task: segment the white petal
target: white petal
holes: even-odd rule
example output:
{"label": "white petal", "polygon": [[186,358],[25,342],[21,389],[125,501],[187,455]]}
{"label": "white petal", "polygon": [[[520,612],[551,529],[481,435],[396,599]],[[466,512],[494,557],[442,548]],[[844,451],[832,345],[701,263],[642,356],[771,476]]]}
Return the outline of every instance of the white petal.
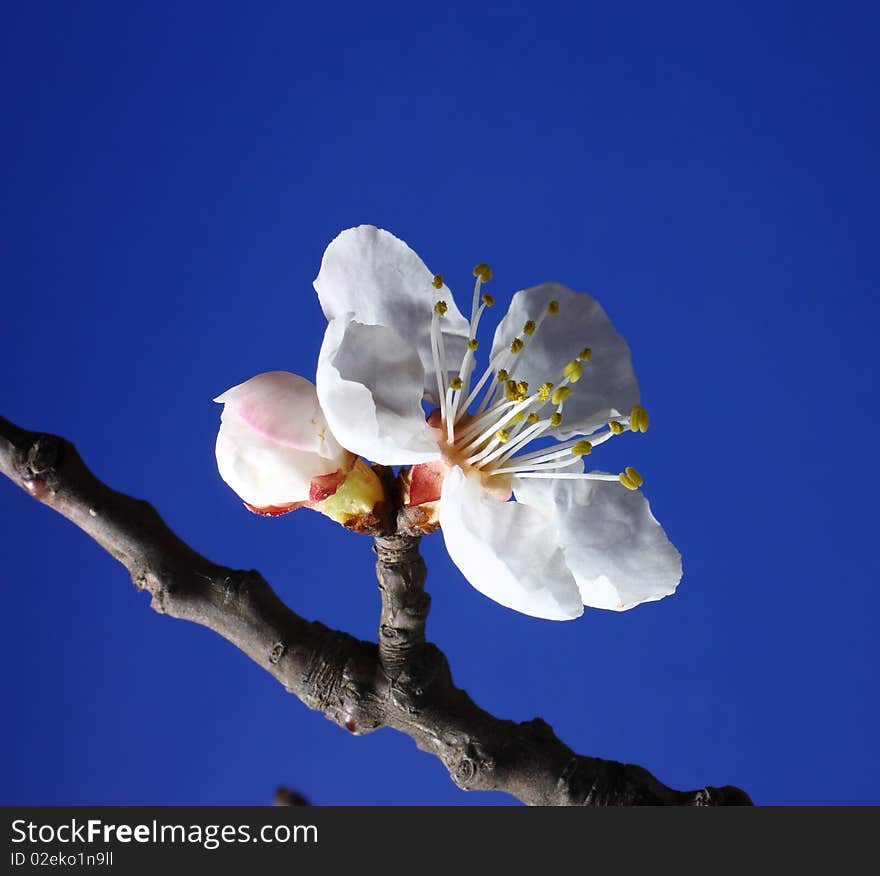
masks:
{"label": "white petal", "polygon": [[431,461],[438,458],[437,431],[427,426],[421,402],[423,389],[424,370],[417,352],[390,328],[378,325],[366,325],[343,317],[328,324],[318,361],[316,381],[321,406],[333,432],[341,444],[351,451],[375,462],[387,465],[405,465]]}
{"label": "white petal", "polygon": [[270,441],[295,449],[317,453],[327,458],[337,458],[342,451],[328,427],[320,407],[315,385],[301,376],[286,371],[274,371],[260,374],[226,391],[213,401],[225,404],[221,417],[223,423],[234,417]]}
{"label": "white petal", "polygon": [[651,512],[649,504],[640,491],[630,491],[616,483],[587,480],[515,479],[514,490],[517,500],[540,511],[548,521],[555,523],[568,567],[575,576],[584,604],[597,608],[625,610],[644,602],[658,600],[674,592],[682,574],[681,556]]}
{"label": "white petal", "polygon": [[417,350],[425,373],[424,392],[433,399],[437,389],[430,340],[430,330],[433,306],[437,297],[446,301],[448,309],[441,322],[449,370],[455,374],[461,364],[468,336],[468,323],[458,309],[449,289],[444,286],[439,292],[432,287],[433,274],[410,247],[390,233],[369,224],[342,231],[327,247],[314,286],[327,319],[332,320],[350,314],[350,318],[364,324],[388,326]]}
{"label": "white petal", "polygon": [[215,449],[219,473],[225,482],[246,502],[256,508],[281,507],[309,499],[310,485],[313,478],[337,471],[347,462],[347,456],[343,450],[336,459],[329,459],[316,453],[298,450],[277,442],[252,429],[237,417],[228,417],[221,422]]}
{"label": "white petal", "polygon": [[536,333],[527,339],[524,350],[514,358],[510,369],[517,380],[524,380],[536,388],[545,382],[559,383],[564,366],[586,346],[592,349],[592,359],[585,365],[582,378],[572,387],[572,396],[565,402],[563,425],[558,431],[563,438],[578,433],[588,434],[614,416],[628,413],[639,400],[638,386],[632,367],[629,347],[615,329],[597,300],[585,293],[577,293],[559,283],[547,283],[515,293],[507,314],[496,330],[492,354],[509,347],[512,340],[521,332],[526,321],[538,319],[552,299],[560,303],[560,313],[547,316]]}
{"label": "white petal", "polygon": [[445,476],[440,505],[440,522],[449,555],[473,587],[491,599],[524,614],[552,620],[565,620],[581,616],[583,609],[578,589],[557,545],[553,526],[536,510],[515,502],[500,502],[490,497],[477,479],[466,477],[460,468],[454,467]]}

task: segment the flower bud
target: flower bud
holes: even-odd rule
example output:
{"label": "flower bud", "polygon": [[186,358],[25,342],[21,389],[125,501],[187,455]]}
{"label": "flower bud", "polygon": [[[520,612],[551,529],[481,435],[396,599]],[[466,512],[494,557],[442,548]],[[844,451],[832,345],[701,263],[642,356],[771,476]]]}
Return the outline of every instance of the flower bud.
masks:
{"label": "flower bud", "polygon": [[216,456],[220,476],[243,500],[250,510],[270,516],[292,510],[302,504],[327,500],[340,488],[356,458],[339,445],[330,431],[320,407],[314,385],[305,378],[288,372],[275,371],[261,374],[224,392],[214,400],[224,405],[216,446]]}

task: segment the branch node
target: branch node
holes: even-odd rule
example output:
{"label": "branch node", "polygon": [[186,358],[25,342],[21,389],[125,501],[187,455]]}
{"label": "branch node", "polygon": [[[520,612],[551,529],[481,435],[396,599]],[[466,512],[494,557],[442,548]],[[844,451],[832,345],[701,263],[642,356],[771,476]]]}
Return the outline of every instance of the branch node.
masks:
{"label": "branch node", "polygon": [[61,452],[61,440],[55,436],[46,434],[39,434],[27,452],[27,467],[33,475],[40,476],[52,469],[58,460]]}
{"label": "branch node", "polygon": [[478,784],[482,787],[487,787],[486,774],[495,770],[495,761],[473,740],[467,740],[464,744],[464,750],[459,752],[457,758],[453,758],[452,766],[448,765],[454,782],[464,790],[470,790]]}

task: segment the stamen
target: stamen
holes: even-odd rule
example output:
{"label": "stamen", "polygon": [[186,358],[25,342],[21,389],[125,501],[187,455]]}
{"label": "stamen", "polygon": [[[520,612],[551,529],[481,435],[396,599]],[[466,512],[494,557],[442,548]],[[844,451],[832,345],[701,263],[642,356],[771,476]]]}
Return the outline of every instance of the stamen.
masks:
{"label": "stamen", "polygon": [[563,375],[572,384],[576,383],[582,376],[584,367],[582,363],[578,358],[568,363],[563,370]]}
{"label": "stamen", "polygon": [[574,474],[575,473],[561,473],[525,472],[518,475],[521,478],[548,479],[571,479],[592,480],[612,482],[617,482],[620,476],[595,472]]}
{"label": "stamen", "polygon": [[[534,464],[523,466],[514,465],[493,469],[492,474],[516,474],[520,475],[525,473],[540,472],[553,472],[576,465],[581,464],[580,457],[573,457],[569,455],[568,457],[555,461],[539,465]],[[517,461],[515,456],[513,461]]]}
{"label": "stamen", "polygon": [[644,483],[643,478],[640,474],[635,468],[631,466],[625,467],[625,472],[629,478],[639,486],[640,486]]}
{"label": "stamen", "polygon": [[492,271],[489,265],[484,263],[478,263],[473,269],[473,275],[478,278],[483,282],[486,283],[490,281],[492,277]]}
{"label": "stamen", "polygon": [[[586,346],[564,366],[559,383],[546,382],[530,395],[528,381],[515,379],[515,372],[523,357],[519,356],[547,318],[560,313],[560,303],[552,299],[538,317],[526,320],[519,335],[492,358],[473,390],[469,391],[478,347],[477,331],[483,310],[494,304],[493,296],[481,291],[481,285],[492,278],[492,270],[485,262],[474,266],[475,283],[470,323],[465,352],[457,376],[449,378],[441,320],[448,312],[447,300],[436,300],[433,306],[431,329],[431,345],[442,418],[446,424],[447,440],[464,465],[479,469],[489,476],[511,474],[524,478],[583,479],[619,483],[627,489],[638,490],[644,479],[634,467],[627,466],[618,475],[564,471],[574,466],[582,467],[581,458],[592,453],[596,446],[625,431],[645,432],[649,425],[648,412],[640,405],[634,405],[629,415],[608,422],[608,430],[561,441],[554,431],[563,424],[563,408],[573,392],[572,386],[583,377],[585,364],[591,361],[592,349]],[[525,454],[522,450],[541,436],[557,438],[552,445]],[[443,277],[437,273],[432,280],[433,290],[446,289]],[[483,399],[475,413],[470,415],[467,410],[485,388]],[[542,418],[538,410],[549,403],[557,407],[553,413]]]}
{"label": "stamen", "polygon": [[[526,408],[532,403],[531,399],[517,402],[507,402],[487,413],[483,419],[494,421],[492,426],[472,440],[460,440],[457,445],[462,453],[467,453],[483,445],[496,428],[505,426],[512,421],[515,415]],[[484,459],[494,448],[491,440],[488,445],[478,452],[466,458],[466,463],[472,465]],[[499,431],[504,431],[509,439],[511,433],[501,427]],[[498,414],[505,408],[507,412],[499,418]],[[496,439],[499,432],[495,432]]]}
{"label": "stamen", "polygon": [[[546,310],[535,320],[528,319],[523,326],[522,336],[518,336],[513,339],[508,349],[499,355],[499,364],[509,369],[509,377],[513,377],[517,367],[518,361],[517,356],[524,348],[528,339],[538,331],[547,315]],[[494,401],[496,387],[491,390],[480,406],[480,411]]]}
{"label": "stamen", "polygon": [[637,470],[630,466],[618,475],[619,482],[629,490],[634,491],[638,489],[643,483],[643,479]]}
{"label": "stamen", "polygon": [[[522,336],[514,339],[511,344],[510,350],[510,354],[516,355],[521,352],[526,343],[540,328],[544,320],[548,314],[545,310],[536,320],[527,320],[523,327]],[[518,360],[513,360],[510,365],[511,377],[516,369],[518,364]]]}
{"label": "stamen", "polygon": [[441,359],[439,339],[443,336],[439,324],[440,318],[435,306],[434,312],[432,316],[431,331],[431,345],[433,362],[438,390],[438,404],[440,408],[441,415],[441,419],[446,419],[446,392],[444,387],[445,367],[441,366]]}
{"label": "stamen", "polygon": [[[494,400],[496,392],[508,379],[508,374],[507,370],[503,368],[499,368],[497,372],[497,383],[490,383],[484,396],[478,408],[477,413],[483,412]],[[505,361],[508,355],[507,351],[503,350],[497,353],[490,362],[486,372],[484,378],[491,374],[492,372],[499,363]],[[484,382],[482,378],[477,388],[471,395],[475,396]]]}
{"label": "stamen", "polygon": [[604,443],[612,437],[611,432],[604,432],[591,435],[589,441],[582,439],[573,439],[526,454],[515,456],[511,453],[504,461],[508,459],[522,468],[529,468],[534,465],[541,464],[559,459],[568,457],[576,446],[581,442],[590,444],[591,449]]}
{"label": "stamen", "polygon": [[[459,371],[462,378],[463,386],[461,394],[455,397],[450,414],[453,423],[457,422],[467,411],[472,396],[468,394],[470,386],[470,381],[475,363],[474,354],[479,345],[476,336],[481,317],[487,306],[485,294],[483,298],[483,304],[478,306],[481,278],[477,277],[475,284],[471,320],[469,328],[470,337],[467,346]],[[463,396],[467,396],[465,403],[461,404]]]}
{"label": "stamen", "polygon": [[447,436],[447,443],[454,444],[454,422],[451,413],[454,400],[456,393],[452,386],[450,380],[450,385],[446,392],[445,401],[445,405],[446,413],[445,420]]}
{"label": "stamen", "polygon": [[554,405],[560,405],[572,395],[572,389],[568,386],[561,386],[554,390],[551,396],[551,403]]}
{"label": "stamen", "polygon": [[[502,352],[491,359],[482,376],[468,396],[462,407],[462,411],[466,411],[470,406],[494,372],[495,367],[504,354]],[[483,400],[478,409],[477,414],[481,413],[485,408],[491,395],[494,393],[495,383],[491,383]],[[502,369],[497,374],[498,382],[502,383],[507,380],[507,372]],[[503,379],[501,376],[503,372]]]}
{"label": "stamen", "polygon": [[638,431],[643,433],[647,431],[649,424],[649,418],[647,410],[640,405],[635,405],[632,410],[630,416],[630,430],[634,432]]}
{"label": "stamen", "polygon": [[[509,447],[507,447],[499,460],[499,464],[504,464],[513,457],[516,452],[537,438],[547,430],[550,426],[549,420],[543,420],[529,426],[511,442]],[[517,460],[530,457],[516,457]],[[539,451],[540,454],[545,451]]]}
{"label": "stamen", "polygon": [[[477,415],[459,432],[456,444],[459,449],[465,450],[470,446],[476,446],[491,435],[493,429],[501,424],[501,412],[509,411],[518,406],[524,407],[521,403],[513,402],[503,402],[488,411]],[[479,439],[474,439],[475,435],[480,435]]]}

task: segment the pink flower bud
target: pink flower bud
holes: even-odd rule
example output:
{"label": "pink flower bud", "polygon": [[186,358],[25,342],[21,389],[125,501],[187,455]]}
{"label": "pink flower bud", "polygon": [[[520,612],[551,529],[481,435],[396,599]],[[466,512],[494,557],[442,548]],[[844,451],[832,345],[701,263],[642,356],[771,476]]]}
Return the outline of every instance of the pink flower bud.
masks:
{"label": "pink flower bud", "polygon": [[303,503],[332,496],[355,461],[355,457],[339,445],[330,431],[320,407],[314,385],[303,377],[287,372],[275,371],[261,374],[224,392],[214,400],[224,405],[216,446],[216,458],[221,477],[242,499],[251,510],[271,516],[289,511]]}

